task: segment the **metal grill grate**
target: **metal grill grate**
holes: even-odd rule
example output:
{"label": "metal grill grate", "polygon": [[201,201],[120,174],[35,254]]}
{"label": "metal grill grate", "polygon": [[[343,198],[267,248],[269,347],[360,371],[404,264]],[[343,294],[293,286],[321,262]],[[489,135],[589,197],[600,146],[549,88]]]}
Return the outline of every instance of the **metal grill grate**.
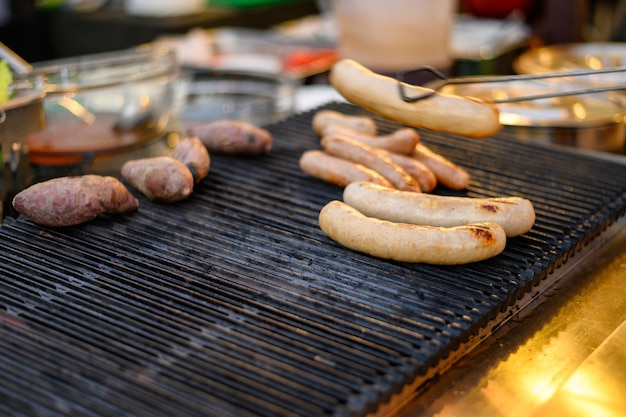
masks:
{"label": "metal grill grate", "polygon": [[[341,198],[341,189],[301,174],[297,162],[302,151],[320,146],[317,138],[310,128],[311,111],[269,127],[276,139],[272,153],[262,158],[212,157],[212,172],[188,200],[174,205],[157,205],[142,198],[139,212],[130,215],[98,219],[82,226],[64,229],[41,228],[21,219],[8,219],[0,230],[0,350],[0,415],[23,416],[362,416],[375,410],[418,376],[423,375],[515,303],[625,212],[626,166],[601,159],[524,144],[502,137],[479,141],[423,132],[422,137],[432,148],[466,167],[474,177],[469,196],[518,195],[531,199],[537,211],[537,223],[530,233],[510,240],[504,254],[481,263],[459,266],[410,265],[379,260],[340,247],[326,238],[317,225],[318,210],[331,199]],[[324,107],[352,114],[362,111],[352,105],[336,103]],[[397,126],[378,120],[383,132]]]}

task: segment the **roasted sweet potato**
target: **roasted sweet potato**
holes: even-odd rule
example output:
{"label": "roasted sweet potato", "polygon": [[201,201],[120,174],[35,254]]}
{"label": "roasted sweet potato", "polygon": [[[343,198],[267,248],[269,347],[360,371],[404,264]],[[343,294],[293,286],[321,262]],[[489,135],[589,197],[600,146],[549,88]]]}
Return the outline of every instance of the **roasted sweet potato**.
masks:
{"label": "roasted sweet potato", "polygon": [[234,120],[218,120],[216,121],[188,126],[186,130],[186,135],[198,137],[206,147],[209,153],[213,153],[249,155],[261,154],[269,152],[272,146],[273,140],[272,136],[269,131],[244,121]]}
{"label": "roasted sweet potato", "polygon": [[172,157],[185,164],[192,174],[194,179],[194,183],[197,184],[208,175],[210,168],[210,156],[207,149],[198,137],[188,137],[182,139],[175,147],[172,153]]}
{"label": "roasted sweet potato", "polygon": [[122,177],[128,184],[142,193],[151,200],[161,202],[169,203],[179,201],[188,197],[193,190],[194,184],[194,179],[192,174],[185,164],[178,160],[168,156],[163,156],[159,157],[146,158],[127,161],[122,167],[121,172]]}
{"label": "roasted sweet potato", "polygon": [[14,208],[33,222],[41,225],[58,227],[75,225],[84,223],[104,214],[122,213],[137,210],[139,205],[138,201],[119,180],[113,177],[93,175],[85,175],[83,176],[57,178],[35,184],[18,193],[12,201]]}

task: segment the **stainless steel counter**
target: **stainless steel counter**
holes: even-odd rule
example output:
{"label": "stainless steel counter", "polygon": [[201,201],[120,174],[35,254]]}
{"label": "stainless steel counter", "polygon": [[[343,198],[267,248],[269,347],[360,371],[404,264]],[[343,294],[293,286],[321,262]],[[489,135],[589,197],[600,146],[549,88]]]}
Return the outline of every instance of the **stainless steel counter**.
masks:
{"label": "stainless steel counter", "polygon": [[554,274],[556,282],[548,291],[535,298],[531,303],[438,378],[421,389],[393,415],[403,417],[445,417],[468,416],[493,417],[588,416],[618,417],[626,414],[626,220],[622,218]]}

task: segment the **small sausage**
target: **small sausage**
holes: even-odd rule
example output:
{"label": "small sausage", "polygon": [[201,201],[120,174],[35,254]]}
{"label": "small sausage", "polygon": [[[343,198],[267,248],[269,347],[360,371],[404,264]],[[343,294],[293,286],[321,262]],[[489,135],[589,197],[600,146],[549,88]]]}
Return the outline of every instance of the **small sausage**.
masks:
{"label": "small sausage", "polygon": [[378,151],[384,153],[387,157],[400,166],[412,176],[419,183],[422,192],[430,192],[436,188],[437,184],[437,178],[431,169],[418,160],[410,156],[388,152],[382,149]]}
{"label": "small sausage", "polygon": [[389,134],[385,135],[374,136],[362,134],[338,125],[332,125],[324,130],[324,136],[334,134],[340,134],[345,135],[360,142],[372,147],[384,149],[391,152],[406,155],[411,155],[420,139],[419,134],[415,129],[409,128],[400,128]]}
{"label": "small sausage", "polygon": [[270,132],[264,129],[247,122],[236,120],[218,120],[212,122],[188,126],[186,130],[187,136],[195,136],[199,138],[206,147],[209,153],[218,153],[236,155],[254,155],[263,154],[269,152],[273,143],[273,138]]}
{"label": "small sausage", "polygon": [[138,190],[151,200],[170,203],[182,200],[188,197],[193,190],[194,184],[194,179],[189,169],[181,162],[171,157],[166,156],[131,160],[125,162],[121,169],[121,174],[124,180],[128,182],[132,187]]}
{"label": "small sausage", "polygon": [[343,194],[343,201],[361,212],[365,215],[395,222],[445,227],[487,222],[496,223],[502,227],[508,237],[518,236],[527,232],[531,229],[535,221],[535,209],[529,200],[519,197],[480,198],[447,196],[419,193],[406,192],[363,182],[354,182],[345,188]]}
{"label": "small sausage", "polygon": [[344,136],[336,135],[331,135],[322,137],[321,144],[325,151],[331,155],[351,161],[360,164],[376,171],[389,180],[393,185],[396,188],[408,191],[421,192],[420,186],[416,180],[400,166],[384,155],[377,152],[376,149]]}
{"label": "small sausage", "polygon": [[337,125],[365,135],[376,135],[378,130],[377,124],[371,117],[362,115],[348,115],[332,110],[320,110],[315,113],[312,120],[312,128],[318,135],[323,136],[326,129],[331,126]]}
{"label": "small sausage", "polygon": [[103,214],[118,214],[137,210],[139,205],[138,201],[118,179],[109,176],[89,175],[72,177],[61,177],[34,184],[20,192],[14,197],[12,203],[15,209],[35,223],[41,225],[59,227],[77,225],[91,220]]}
{"label": "small sausage", "polygon": [[352,59],[343,59],[336,62],[331,69],[329,77],[330,84],[348,101],[378,115],[406,126],[450,133],[473,138],[483,138],[492,136],[502,128],[499,118],[499,109],[494,103],[477,98],[439,93],[432,94],[430,97],[415,101],[405,101],[400,93],[400,86],[404,89],[406,97],[417,97],[433,93],[430,89],[399,82],[394,78],[374,73]]}
{"label": "small sausage", "polygon": [[210,156],[207,149],[198,137],[188,137],[182,139],[174,148],[171,156],[175,159],[185,164],[190,171],[194,179],[194,183],[197,184],[208,175],[210,167]]}
{"label": "small sausage", "polygon": [[356,163],[332,156],[322,151],[316,150],[303,151],[299,163],[302,171],[315,178],[344,187],[352,182],[359,181],[366,181],[390,187],[394,187],[387,179],[377,172],[373,170]]}
{"label": "small sausage", "polygon": [[336,200],[330,202],[319,212],[319,226],[327,236],[347,248],[381,258],[404,262],[447,265],[462,264],[484,260],[497,255],[505,249],[506,237],[504,230],[496,223],[479,223],[448,228],[398,223],[365,216],[354,208],[343,202]]}
{"label": "small sausage", "polygon": [[413,157],[428,167],[435,175],[439,184],[454,190],[464,190],[469,186],[470,180],[469,174],[466,170],[439,154],[433,151],[422,143],[418,143],[413,154]]}

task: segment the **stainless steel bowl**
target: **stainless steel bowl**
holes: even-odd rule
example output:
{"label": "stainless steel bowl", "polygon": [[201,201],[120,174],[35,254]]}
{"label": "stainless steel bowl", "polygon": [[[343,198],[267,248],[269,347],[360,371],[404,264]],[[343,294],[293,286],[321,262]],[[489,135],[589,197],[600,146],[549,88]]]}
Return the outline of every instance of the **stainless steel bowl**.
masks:
{"label": "stainless steel bowl", "polygon": [[0,224],[4,216],[12,214],[11,200],[14,195],[31,184],[32,178],[30,167],[28,144],[29,136],[43,129],[45,125],[45,119],[43,105],[44,94],[41,84],[29,78],[20,81],[20,85],[15,88],[12,98],[8,101],[0,104],[0,159],[2,163],[2,168],[0,172],[0,209]]}
{"label": "stainless steel bowl", "polygon": [[278,121],[290,115],[295,110],[295,94],[299,81],[290,77],[279,74],[236,70],[188,69],[184,77],[181,106],[176,115],[183,126],[223,119],[243,120],[256,125],[264,125]]}
{"label": "stainless steel bowl", "polygon": [[[547,144],[561,145],[613,153],[623,153],[625,140],[624,109],[619,94],[611,93],[576,95],[518,102],[497,104],[500,114],[500,119],[505,131],[524,141]],[[523,80],[481,84],[451,85],[444,88],[443,92],[477,97],[489,100],[497,100],[580,89],[582,85],[561,80]]]}
{"label": "stainless steel bowl", "polygon": [[[609,42],[605,43],[579,43],[552,45],[529,50],[520,55],[514,62],[514,70],[519,74],[537,74],[583,70],[594,70],[626,66],[626,43],[616,42]],[[598,85],[621,85],[626,86],[626,72],[610,74],[598,74],[580,77],[576,77],[576,82]]]}
{"label": "stainless steel bowl", "polygon": [[166,49],[140,48],[74,57],[38,63],[33,66],[33,73],[43,79],[46,94],[44,102],[46,121],[46,129],[30,137],[30,155],[32,163],[42,166],[66,165],[90,158],[114,155],[140,148],[164,135],[173,109],[179,69],[174,52]]}

